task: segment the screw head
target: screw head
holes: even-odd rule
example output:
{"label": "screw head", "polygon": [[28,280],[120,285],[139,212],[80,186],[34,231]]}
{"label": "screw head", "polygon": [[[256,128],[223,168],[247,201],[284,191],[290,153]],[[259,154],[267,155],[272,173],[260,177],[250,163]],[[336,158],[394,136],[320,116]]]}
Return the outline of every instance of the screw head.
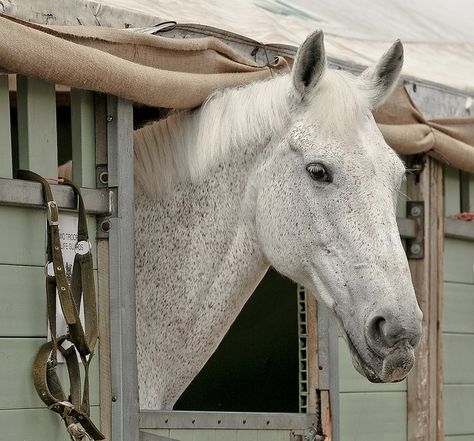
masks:
{"label": "screw head", "polygon": [[420,244],[415,243],[410,246],[410,252],[414,255],[420,254],[422,249],[421,248]]}
{"label": "screw head", "polygon": [[111,397],[112,402],[116,402],[118,398],[116,397],[118,396],[114,395]]}
{"label": "screw head", "polygon": [[101,223],[101,227],[102,231],[107,232],[110,230],[110,222],[108,221],[104,221]]}
{"label": "screw head", "polygon": [[422,210],[420,206],[413,206],[410,211],[411,215],[415,217],[417,217],[421,215],[422,214]]}
{"label": "screw head", "polygon": [[109,115],[108,115],[106,119],[108,123],[109,122],[112,122],[113,120],[113,116]]}

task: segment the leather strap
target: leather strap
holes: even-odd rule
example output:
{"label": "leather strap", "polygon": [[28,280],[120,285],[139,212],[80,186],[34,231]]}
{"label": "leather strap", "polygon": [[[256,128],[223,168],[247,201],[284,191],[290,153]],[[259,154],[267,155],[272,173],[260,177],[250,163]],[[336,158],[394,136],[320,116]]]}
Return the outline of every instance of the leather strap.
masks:
{"label": "leather strap", "polygon": [[[41,346],[33,364],[33,379],[38,395],[49,408],[62,416],[68,430],[71,424],[80,423],[89,436],[96,440],[101,440],[105,438],[90,419],[89,384],[88,373],[98,335],[97,312],[92,257],[90,248],[85,207],[79,188],[70,180],[64,179],[60,182],[73,188],[78,200],[78,229],[76,249],[70,286],[67,279],[61,249],[59,230],[59,209],[53,198],[50,186],[46,179],[33,172],[25,170],[18,170],[17,178],[36,181],[42,184],[44,197],[48,208],[48,229],[46,279],[47,308],[52,340]],[[56,372],[58,349],[66,360],[69,377],[70,395],[66,397]],[[60,300],[61,309],[67,324],[69,333],[65,336],[57,337],[56,320],[56,292]],[[81,399],[81,376],[76,351],[80,354],[84,370],[84,386]],[[81,322],[79,314],[81,304],[83,298],[85,328]],[[66,349],[61,345],[68,340],[72,345]],[[86,249],[81,251],[77,249],[79,244]]]}

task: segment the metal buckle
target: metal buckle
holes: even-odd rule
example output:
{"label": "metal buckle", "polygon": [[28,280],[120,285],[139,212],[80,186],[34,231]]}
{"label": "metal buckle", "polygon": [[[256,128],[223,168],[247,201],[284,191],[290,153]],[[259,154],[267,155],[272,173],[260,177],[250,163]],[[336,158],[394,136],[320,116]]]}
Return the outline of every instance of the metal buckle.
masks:
{"label": "metal buckle", "polygon": [[59,214],[58,207],[55,201],[49,201],[47,205],[48,208],[47,213],[48,224],[51,225],[58,225],[59,223]]}
{"label": "metal buckle", "polygon": [[86,241],[84,240],[82,241],[76,242],[75,249],[75,253],[80,255],[84,255],[91,252],[91,245],[90,241]]}

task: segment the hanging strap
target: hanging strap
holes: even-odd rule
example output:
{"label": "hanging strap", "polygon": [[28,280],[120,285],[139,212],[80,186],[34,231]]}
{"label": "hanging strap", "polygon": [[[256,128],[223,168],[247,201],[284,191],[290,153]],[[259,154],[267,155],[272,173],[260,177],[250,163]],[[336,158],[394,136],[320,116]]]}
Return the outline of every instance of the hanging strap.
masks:
{"label": "hanging strap", "polygon": [[[100,440],[105,438],[90,419],[89,382],[88,373],[98,336],[97,310],[92,258],[89,240],[85,207],[79,188],[71,180],[63,179],[58,181],[73,188],[78,201],[78,227],[76,249],[70,286],[66,274],[61,249],[59,230],[59,209],[53,198],[50,186],[46,179],[33,172],[25,170],[18,170],[16,178],[41,182],[48,211],[47,244],[46,285],[47,305],[51,336],[51,340],[40,347],[33,364],[33,379],[38,395],[49,408],[61,415],[73,440],[89,439]],[[56,372],[58,349],[66,360],[70,385],[70,395],[66,397]],[[58,295],[63,315],[68,326],[68,335],[58,337],[56,326],[56,292]],[[84,386],[81,401],[81,375],[76,353],[76,348],[79,353],[84,367]],[[79,314],[81,304],[83,298],[85,328],[81,322]],[[62,346],[67,341],[73,344],[67,350]]]}

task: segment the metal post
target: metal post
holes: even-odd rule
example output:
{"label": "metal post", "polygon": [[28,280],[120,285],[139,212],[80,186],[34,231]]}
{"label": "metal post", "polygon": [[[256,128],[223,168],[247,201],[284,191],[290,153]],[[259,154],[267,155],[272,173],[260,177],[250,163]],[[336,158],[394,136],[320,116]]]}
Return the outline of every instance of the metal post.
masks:
{"label": "metal post", "polygon": [[133,145],[133,112],[132,103],[110,95],[107,99],[107,144],[109,165],[108,174],[108,186],[116,189],[117,199],[117,212],[110,217],[108,226],[109,238],[110,286],[110,322],[111,356],[112,411],[112,441],[137,441],[139,436],[139,415],[136,346],[135,272],[134,263],[134,212]]}

